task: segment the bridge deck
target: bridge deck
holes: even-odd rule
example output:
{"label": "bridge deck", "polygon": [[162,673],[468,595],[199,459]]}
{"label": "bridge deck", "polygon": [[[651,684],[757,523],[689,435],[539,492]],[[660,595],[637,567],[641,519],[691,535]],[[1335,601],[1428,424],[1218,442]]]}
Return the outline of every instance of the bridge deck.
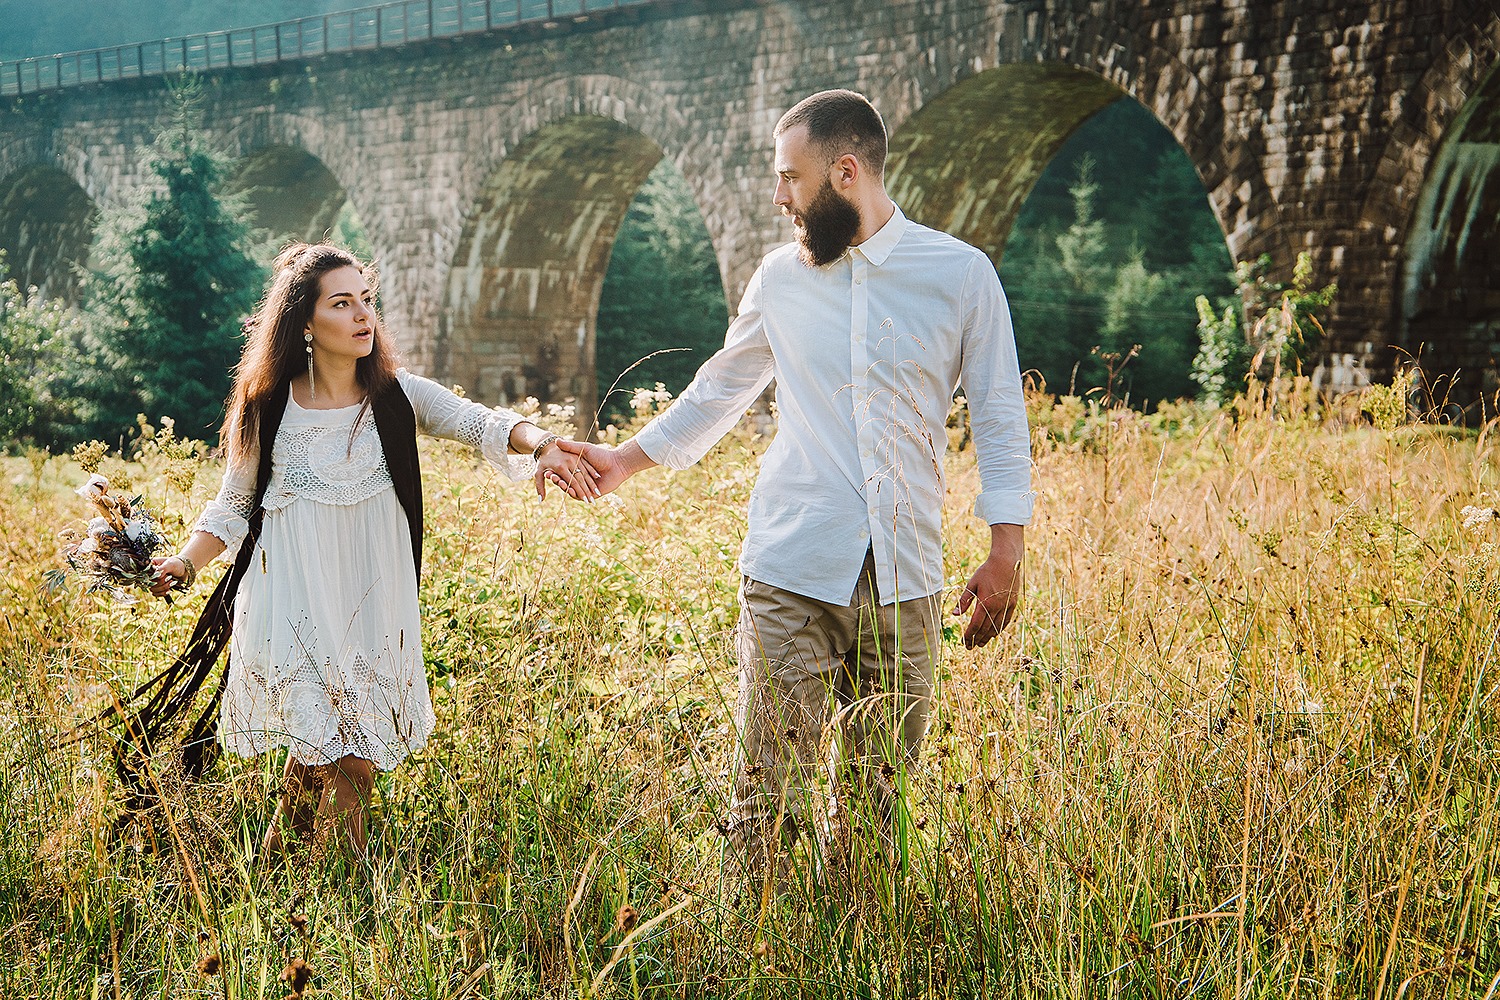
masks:
{"label": "bridge deck", "polygon": [[294,61],[335,53],[371,50],[566,20],[581,20],[598,13],[649,4],[660,0],[398,0],[388,3],[283,22],[0,62],[0,96],[13,96],[87,84]]}

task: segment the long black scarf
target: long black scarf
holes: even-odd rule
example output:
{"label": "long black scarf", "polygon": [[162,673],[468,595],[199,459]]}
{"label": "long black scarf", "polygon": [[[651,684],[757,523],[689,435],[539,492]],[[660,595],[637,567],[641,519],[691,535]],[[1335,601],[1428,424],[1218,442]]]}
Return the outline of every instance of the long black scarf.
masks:
{"label": "long black scarf", "polygon": [[[263,502],[271,477],[273,445],[283,417],[290,389],[289,382],[278,388],[261,408],[258,431],[259,463],[248,533],[230,570],[224,574],[202,611],[183,653],[167,667],[95,719],[110,725],[123,721],[125,732],[115,751],[116,771],[132,795],[132,809],[153,804],[156,793],[146,785],[142,761],[160,737],[172,733],[219,662],[231,634],[236,594],[256,548],[264,518]],[[409,523],[415,572],[420,575],[423,526],[422,496],[414,410],[398,382],[394,381],[371,401],[371,409],[394,488]],[[188,777],[197,778],[218,758],[217,721],[229,670],[221,670],[211,698],[182,738],[182,766]]]}

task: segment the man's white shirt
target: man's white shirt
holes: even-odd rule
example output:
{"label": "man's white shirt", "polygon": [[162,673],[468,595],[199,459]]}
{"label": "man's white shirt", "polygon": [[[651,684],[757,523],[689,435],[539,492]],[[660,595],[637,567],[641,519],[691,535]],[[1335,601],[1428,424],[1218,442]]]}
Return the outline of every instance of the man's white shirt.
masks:
{"label": "man's white shirt", "polygon": [[635,436],[648,458],[678,470],[696,463],[738,420],[775,378],[778,432],[764,456],[750,504],[739,568],[752,579],[840,606],[851,600],[867,549],[873,549],[882,603],[928,596],[943,588],[941,530],[946,422],[956,385],[967,398],[981,486],[974,513],[988,523],[1029,524],[1032,512],[1029,435],[1008,305],[993,266],[983,253],[952,237],[909,221],[898,208],[884,227],[833,265],[818,270],[800,262],[793,243],[767,254],[750,281],[722,349],[706,362],[680,397]]}

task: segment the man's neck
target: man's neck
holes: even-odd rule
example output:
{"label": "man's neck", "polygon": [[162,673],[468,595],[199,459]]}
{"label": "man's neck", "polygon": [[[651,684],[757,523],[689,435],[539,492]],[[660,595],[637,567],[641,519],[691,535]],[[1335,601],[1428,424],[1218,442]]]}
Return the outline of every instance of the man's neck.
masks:
{"label": "man's neck", "polygon": [[860,246],[883,228],[894,215],[895,207],[894,203],[882,189],[868,198],[867,203],[860,205],[859,211],[861,224],[851,245]]}

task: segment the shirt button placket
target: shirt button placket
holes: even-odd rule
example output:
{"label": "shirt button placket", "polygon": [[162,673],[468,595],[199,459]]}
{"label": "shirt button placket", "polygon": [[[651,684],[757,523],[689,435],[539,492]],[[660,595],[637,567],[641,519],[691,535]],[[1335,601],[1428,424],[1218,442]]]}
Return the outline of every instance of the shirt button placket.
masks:
{"label": "shirt button placket", "polygon": [[[861,468],[864,472],[868,523],[860,535],[874,544],[872,535],[878,512],[878,496],[881,486],[875,465],[875,447],[870,435],[874,434],[870,412],[870,372],[872,361],[869,341],[868,288],[866,281],[870,263],[858,249],[850,250],[851,272],[851,383],[855,391],[856,417],[855,421]],[[884,554],[876,551],[877,559]]]}

